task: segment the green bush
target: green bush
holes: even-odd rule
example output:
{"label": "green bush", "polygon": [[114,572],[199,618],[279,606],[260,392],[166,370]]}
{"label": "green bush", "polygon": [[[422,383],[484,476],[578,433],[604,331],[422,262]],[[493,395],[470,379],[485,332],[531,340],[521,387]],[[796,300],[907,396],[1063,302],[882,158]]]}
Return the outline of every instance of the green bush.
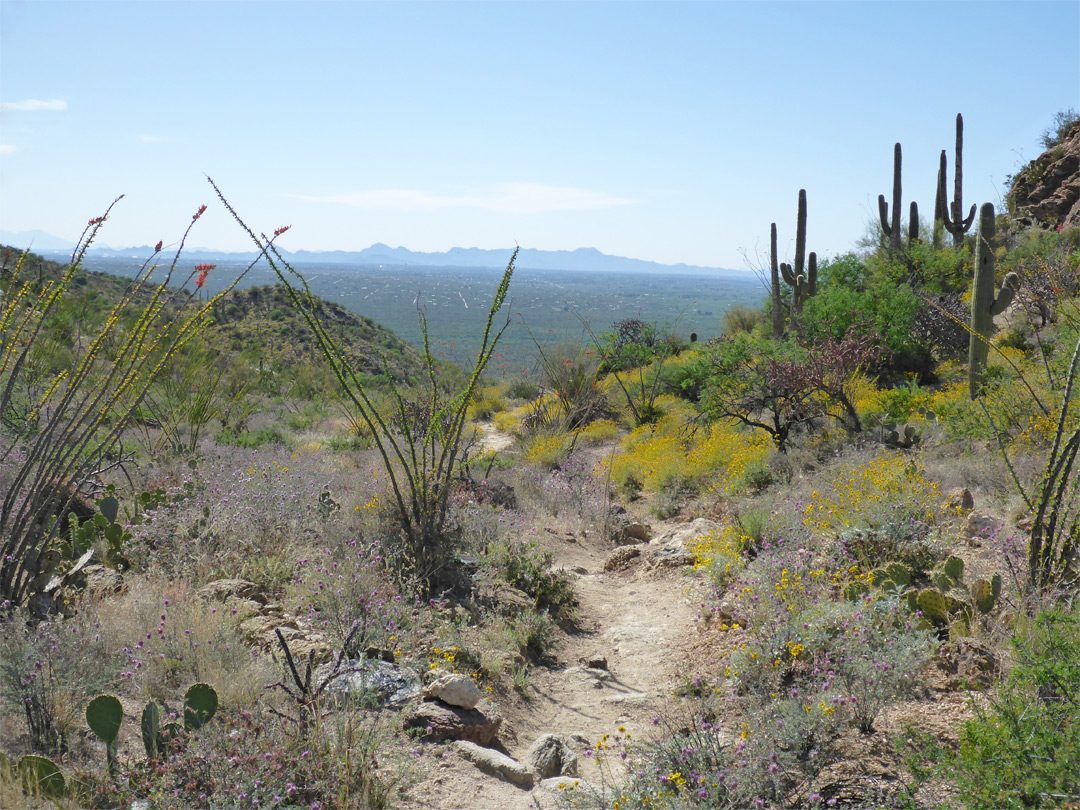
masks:
{"label": "green bush", "polygon": [[974,705],[975,716],[961,732],[959,748],[947,761],[947,769],[959,787],[966,806],[972,810],[1003,810],[1007,808],[1041,808],[1060,807],[1080,800],[1080,608],[1069,611],[1057,607],[1040,612],[1029,628],[1022,628],[1013,641],[1018,664],[997,695]]}

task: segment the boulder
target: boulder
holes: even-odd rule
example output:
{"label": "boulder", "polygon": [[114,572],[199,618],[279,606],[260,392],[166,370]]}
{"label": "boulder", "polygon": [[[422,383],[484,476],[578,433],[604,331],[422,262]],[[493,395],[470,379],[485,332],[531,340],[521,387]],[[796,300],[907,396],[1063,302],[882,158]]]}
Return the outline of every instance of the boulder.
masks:
{"label": "boulder", "polygon": [[432,683],[423,688],[423,696],[428,699],[436,699],[453,706],[469,710],[475,708],[481,699],[481,694],[473,679],[466,675],[455,673],[449,673],[441,676]]}
{"label": "boulder", "polygon": [[468,710],[447,705],[439,701],[430,701],[424,700],[406,715],[403,722],[404,730],[421,729],[421,738],[429,741],[466,740],[481,745],[488,745],[496,738],[502,719],[495,706],[488,701],[481,701],[476,708]]}
{"label": "boulder", "polygon": [[1065,229],[1080,226],[1080,121],[1076,121],[1065,133],[1061,142],[1046,151],[1018,172],[1007,195],[1007,202],[1010,211],[1021,225],[1037,224],[1043,227]]}
{"label": "boulder", "polygon": [[540,780],[561,776],[576,776],[578,772],[578,756],[571,750],[565,735],[546,733],[537,738],[525,754],[525,762],[531,771]]}
{"label": "boulder", "polygon": [[243,579],[222,579],[208,583],[197,590],[195,595],[206,601],[215,602],[224,602],[230,599],[255,602],[261,605],[266,605],[268,600],[266,590],[263,586]]}
{"label": "boulder", "polygon": [[[415,672],[374,657],[365,657],[344,662],[342,668],[346,674],[338,676],[326,690],[342,706],[353,701],[364,704],[395,709],[402,708],[421,693],[420,679]],[[316,670],[314,680],[320,684],[332,670],[332,664],[327,664]]]}

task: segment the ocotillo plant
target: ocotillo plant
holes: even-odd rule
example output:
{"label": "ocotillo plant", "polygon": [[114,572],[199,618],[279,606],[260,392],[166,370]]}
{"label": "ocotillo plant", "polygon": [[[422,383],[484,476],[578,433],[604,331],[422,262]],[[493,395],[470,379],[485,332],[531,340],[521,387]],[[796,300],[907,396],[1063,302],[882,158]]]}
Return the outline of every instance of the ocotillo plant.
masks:
{"label": "ocotillo plant", "polygon": [[1006,309],[1019,285],[1019,277],[1014,273],[1008,273],[999,292],[995,298],[995,255],[991,241],[995,234],[995,210],[992,203],[984,203],[981,208],[975,262],[975,275],[973,285],[969,353],[969,387],[971,399],[976,399],[985,377],[985,371],[989,350],[989,341],[993,326],[993,317]]}
{"label": "ocotillo plant", "polygon": [[890,221],[890,208],[883,195],[879,195],[879,213],[882,230],[889,242],[889,252],[894,253],[900,250],[901,244],[901,230],[900,225],[902,152],[901,145],[898,141],[894,147],[894,161],[891,217]]}
{"label": "ocotillo plant", "polygon": [[805,301],[816,293],[817,271],[816,254],[812,252],[807,259],[805,252],[807,207],[805,189],[800,189],[798,206],[795,257],[793,265],[781,262],[778,266],[776,231],[775,222],[771,227],[770,250],[770,266],[772,278],[773,320],[773,332],[775,337],[781,336],[783,331],[783,318],[779,282],[781,276],[786,283],[792,287],[791,312],[793,316],[800,312]]}
{"label": "ocotillo plant", "polygon": [[963,124],[962,115],[958,113],[956,119],[954,198],[951,204],[947,202],[947,196],[945,192],[946,173],[945,166],[946,162],[945,151],[942,151],[939,175],[939,193],[942,199],[942,218],[945,229],[953,235],[955,247],[959,247],[963,242],[963,237],[971,227],[975,218],[976,205],[972,204],[968,217],[962,218],[962,170]]}

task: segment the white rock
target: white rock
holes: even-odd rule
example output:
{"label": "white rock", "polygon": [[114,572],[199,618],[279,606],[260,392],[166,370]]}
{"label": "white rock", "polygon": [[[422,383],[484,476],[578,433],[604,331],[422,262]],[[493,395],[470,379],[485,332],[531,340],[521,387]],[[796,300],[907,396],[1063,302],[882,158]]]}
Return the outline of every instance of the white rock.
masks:
{"label": "white rock", "polygon": [[447,674],[440,677],[435,681],[423,689],[423,697],[437,699],[450,705],[468,709],[475,709],[481,698],[481,693],[472,679],[468,676],[461,674]]}

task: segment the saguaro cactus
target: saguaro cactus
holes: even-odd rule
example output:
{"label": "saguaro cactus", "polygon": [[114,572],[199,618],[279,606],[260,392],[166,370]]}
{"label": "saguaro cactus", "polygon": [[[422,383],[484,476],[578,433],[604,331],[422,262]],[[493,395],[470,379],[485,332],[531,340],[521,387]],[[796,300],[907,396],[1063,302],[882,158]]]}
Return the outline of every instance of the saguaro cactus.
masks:
{"label": "saguaro cactus", "polygon": [[897,142],[894,147],[894,160],[891,220],[890,219],[890,208],[883,195],[879,195],[879,211],[881,226],[884,234],[889,241],[889,253],[895,253],[900,249],[901,243],[901,186],[902,154],[901,144]]}
{"label": "saguaro cactus", "polygon": [[772,315],[772,333],[774,338],[781,338],[784,330],[784,321],[783,306],[780,287],[780,280],[777,256],[777,232],[776,223],[772,223],[770,233],[770,261],[771,283]]}
{"label": "saguaro cactus", "polygon": [[962,115],[958,113],[956,117],[954,200],[949,204],[945,190],[946,178],[946,154],[944,149],[941,153],[939,175],[939,193],[942,199],[942,218],[945,229],[953,235],[955,247],[962,245],[964,236],[973,224],[977,205],[972,204],[968,216],[963,219],[962,212],[962,171],[963,125]]}
{"label": "saguaro cactus", "polygon": [[909,215],[909,223],[908,244],[909,248],[919,240],[919,221],[918,204],[913,200],[910,204]]}
{"label": "saguaro cactus", "polygon": [[993,327],[993,317],[1007,308],[1020,284],[1018,276],[1014,273],[1007,274],[1001,289],[995,298],[995,256],[991,241],[995,234],[995,210],[992,203],[984,203],[979,210],[979,225],[975,261],[975,274],[973,284],[969,351],[969,385],[970,395],[973,400],[977,397],[985,377],[985,371],[989,350],[989,342]]}
{"label": "saguaro cactus", "polygon": [[805,251],[807,208],[805,188],[799,190],[796,239],[794,264],[778,263],[777,252],[776,225],[772,223],[770,241],[770,266],[772,282],[773,328],[774,337],[780,337],[783,333],[783,308],[779,284],[781,277],[792,288],[791,301],[791,314],[796,315],[800,312],[805,301],[816,293],[817,275],[817,264],[816,253],[811,252],[807,258]]}

